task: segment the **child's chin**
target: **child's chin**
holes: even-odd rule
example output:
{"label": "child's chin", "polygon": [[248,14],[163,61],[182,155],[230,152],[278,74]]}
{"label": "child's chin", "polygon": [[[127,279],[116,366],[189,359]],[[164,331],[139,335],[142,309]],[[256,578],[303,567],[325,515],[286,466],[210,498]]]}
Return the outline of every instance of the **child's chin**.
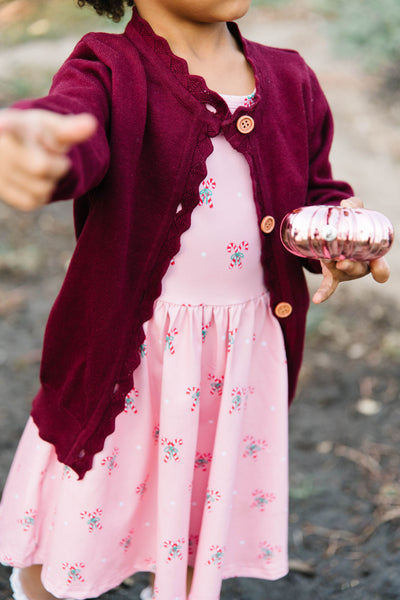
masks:
{"label": "child's chin", "polygon": [[245,15],[248,11],[252,0],[222,0],[216,9],[216,13],[218,13],[218,20],[223,21],[233,21],[239,19]]}

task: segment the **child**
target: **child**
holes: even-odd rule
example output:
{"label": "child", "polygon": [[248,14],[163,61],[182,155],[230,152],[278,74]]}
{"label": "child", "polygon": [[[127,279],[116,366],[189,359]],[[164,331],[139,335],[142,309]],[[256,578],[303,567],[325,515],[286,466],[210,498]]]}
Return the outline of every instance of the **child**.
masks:
{"label": "child", "polygon": [[[73,197],[77,244],[65,281],[49,317],[44,343],[40,388],[10,473],[0,510],[0,561],[15,567],[12,576],[15,599],[90,598],[109,590],[135,571],[155,572],[154,597],[163,600],[217,600],[223,577],[245,576],[276,579],[287,573],[287,406],[294,393],[302,352],[308,298],[302,266],[317,270],[314,261],[301,261],[284,250],[279,239],[279,223],[287,212],[305,204],[337,203],[359,205],[348,185],[332,178],[328,158],[333,129],[329,109],[314,75],[295,52],[269,48],[244,40],[233,21],[246,13],[250,0],[138,0],[124,35],[92,34],[84,37],[56,76],[47,98],[23,102],[0,116],[0,198],[23,211],[55,200]],[[371,270],[377,282],[388,278],[386,263],[380,260],[367,264],[347,261],[323,264],[324,278],[313,300],[320,303],[331,295],[340,281],[361,277]],[[120,17],[124,2],[92,1],[97,11]]]}

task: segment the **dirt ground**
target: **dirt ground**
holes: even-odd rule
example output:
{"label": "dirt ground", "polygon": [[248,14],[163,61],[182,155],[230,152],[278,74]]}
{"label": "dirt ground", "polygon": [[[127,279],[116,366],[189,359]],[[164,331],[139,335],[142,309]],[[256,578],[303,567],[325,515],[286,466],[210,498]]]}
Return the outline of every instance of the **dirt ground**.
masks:
{"label": "dirt ground", "polygon": [[[224,584],[221,599],[226,600],[310,600],[400,600],[400,408],[399,401],[400,369],[399,256],[397,243],[389,256],[393,271],[392,282],[381,286],[366,281],[345,284],[329,302],[310,311],[305,359],[297,398],[291,411],[290,540],[291,571],[288,576],[277,582],[243,579],[228,580]],[[73,248],[73,236],[70,203],[60,203],[33,214],[20,215],[0,204],[0,490],[3,485],[37,385],[43,329],[51,305],[60,285]],[[300,1],[295,10],[272,12],[267,10],[253,11],[244,21],[243,28],[248,36],[270,44],[298,48],[317,71],[331,102],[336,121],[337,134],[333,156],[336,175],[350,180],[367,205],[386,213],[397,226],[400,220],[398,197],[400,168],[399,110],[396,102],[376,97],[377,81],[362,74],[355,64],[335,58],[323,35],[323,24],[317,16],[304,10]],[[68,52],[73,40],[46,43],[37,54],[17,48],[6,56],[0,52],[0,77],[14,56],[16,61],[34,57],[31,68],[43,68],[43,59],[48,56],[47,64],[60,61]],[[136,599],[146,577],[136,575],[114,591],[102,596],[104,600]],[[0,600],[9,599],[8,569],[0,566]]]}

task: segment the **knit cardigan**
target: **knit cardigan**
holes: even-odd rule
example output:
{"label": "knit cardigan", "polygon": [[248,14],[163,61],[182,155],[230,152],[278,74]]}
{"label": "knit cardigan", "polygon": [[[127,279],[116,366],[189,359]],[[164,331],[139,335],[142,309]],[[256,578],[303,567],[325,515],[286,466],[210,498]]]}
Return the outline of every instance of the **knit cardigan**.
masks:
{"label": "knit cardigan", "polygon": [[[289,381],[289,402],[293,397],[302,356],[308,298],[302,260],[288,253],[280,243],[279,224],[286,213],[305,204],[337,203],[353,194],[349,186],[332,178],[329,157],[333,128],[328,104],[312,71],[296,52],[268,47],[243,39],[235,23],[227,24],[252,67],[257,84],[254,105],[238,108],[232,116],[222,97],[208,89],[203,78],[189,74],[186,61],[173,55],[166,41],[155,34],[134,8],[133,16],[123,34],[92,33],[82,39],[55,77],[48,97],[20,103],[17,108],[42,108],[64,114],[90,112],[100,123],[94,137],[70,151],[71,168],[55,193],[54,200],[74,198],[74,214],[77,244],[61,290],[50,313],[45,333],[41,370],[41,387],[33,402],[32,415],[42,438],[55,446],[59,460],[76,471],[80,479],[91,468],[94,455],[103,448],[105,438],[114,431],[116,416],[123,410],[125,397],[133,385],[133,373],[140,361],[140,347],[144,340],[143,323],[151,318],[155,299],[160,295],[163,275],[180,247],[180,235],[190,227],[191,214],[199,200],[198,187],[206,175],[205,161],[212,151],[212,137],[222,133],[234,149],[243,154],[249,164],[258,219],[270,214],[277,224],[271,233],[262,234],[262,263],[273,310],[279,302],[290,303],[293,313],[280,321],[286,344]],[[236,125],[241,115],[251,115],[255,126],[250,133],[242,133]]]}

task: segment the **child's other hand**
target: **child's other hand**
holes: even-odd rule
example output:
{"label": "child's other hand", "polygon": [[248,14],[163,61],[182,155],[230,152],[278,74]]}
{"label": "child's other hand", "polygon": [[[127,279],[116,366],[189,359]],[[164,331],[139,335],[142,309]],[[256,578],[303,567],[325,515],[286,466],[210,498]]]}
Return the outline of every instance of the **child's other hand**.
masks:
{"label": "child's other hand", "polygon": [[72,115],[63,115],[43,110],[29,110],[7,109],[0,112],[0,200],[22,211],[29,211],[48,203],[59,181],[69,171],[70,163],[67,154],[72,145],[85,141],[91,137],[96,129],[97,123],[93,116],[88,114]]}
{"label": "child's other hand", "polygon": [[[359,262],[346,259],[338,262],[332,261],[321,261],[323,279],[319,288],[313,297],[313,302],[317,304],[321,303],[329,298],[334,292],[340,282],[360,278],[370,273],[377,282],[382,283],[386,282],[389,278],[390,272],[389,268],[384,258],[380,258],[367,262]],[[363,204],[361,200],[357,198],[350,198],[341,202],[341,206],[352,208],[362,208]]]}

